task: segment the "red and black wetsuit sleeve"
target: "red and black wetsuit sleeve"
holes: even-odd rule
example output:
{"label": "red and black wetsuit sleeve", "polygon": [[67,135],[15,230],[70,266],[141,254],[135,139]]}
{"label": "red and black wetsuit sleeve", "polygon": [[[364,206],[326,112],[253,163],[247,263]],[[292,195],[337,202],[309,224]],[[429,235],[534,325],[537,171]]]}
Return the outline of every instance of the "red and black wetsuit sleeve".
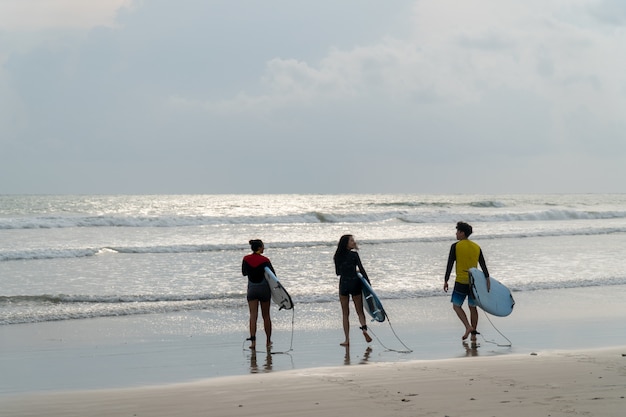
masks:
{"label": "red and black wetsuit sleeve", "polygon": [[275,274],[275,271],[269,259],[262,255],[253,253],[244,257],[242,263],[242,275],[248,276],[249,281],[254,283],[258,283],[262,282],[265,278],[265,267],[269,267]]}

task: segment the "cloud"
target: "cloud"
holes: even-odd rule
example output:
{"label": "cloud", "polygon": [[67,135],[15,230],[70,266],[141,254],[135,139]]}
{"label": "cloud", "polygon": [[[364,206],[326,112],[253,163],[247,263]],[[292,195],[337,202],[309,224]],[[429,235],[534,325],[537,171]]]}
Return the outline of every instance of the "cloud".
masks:
{"label": "cloud", "polygon": [[[625,31],[619,31],[621,2],[581,0],[459,2],[450,0],[397,2],[396,6],[352,0],[340,3],[276,1],[270,3],[186,0],[177,2],[155,0],[129,3],[121,2],[99,16],[109,22],[79,29],[71,23],[53,30],[43,23],[42,30],[27,36],[11,30],[0,38],[1,141],[17,158],[5,155],[0,174],[12,175],[22,159],[59,173],[22,181],[6,190],[75,190],[107,192],[511,192],[620,190],[619,175],[626,147],[621,138],[626,123],[622,109],[626,108]],[[259,171],[261,184],[252,183],[250,173]]]}
{"label": "cloud", "polygon": [[113,25],[117,13],[120,8],[129,4],[131,0],[91,0],[87,1],[81,0],[3,0],[0,4],[0,30],[11,31],[21,31],[38,30],[54,28],[89,28],[102,25],[109,26]]}

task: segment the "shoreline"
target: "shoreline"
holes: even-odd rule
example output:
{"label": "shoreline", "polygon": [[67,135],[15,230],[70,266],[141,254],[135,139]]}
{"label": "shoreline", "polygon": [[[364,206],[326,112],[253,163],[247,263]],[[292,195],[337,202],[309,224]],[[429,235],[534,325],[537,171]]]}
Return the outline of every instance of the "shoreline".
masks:
{"label": "shoreline", "polygon": [[[626,339],[613,329],[626,314],[626,306],[621,302],[626,296],[626,285],[605,287],[594,287],[514,293],[516,307],[511,316],[503,318],[480,315],[478,345],[461,343],[462,327],[451,309],[448,297],[433,297],[426,299],[382,300],[392,323],[374,323],[370,326],[374,340],[369,346],[362,338],[352,314],[352,345],[347,349],[339,346],[343,335],[340,326],[340,306],[336,303],[298,305],[294,320],[293,350],[287,353],[269,355],[260,350],[254,354],[246,348],[246,311],[228,311],[229,317],[216,316],[214,312],[202,311],[17,325],[0,326],[0,363],[4,378],[0,382],[0,401],[8,397],[66,391],[114,389],[134,389],[138,387],[159,386],[257,374],[283,374],[337,366],[336,372],[352,372],[354,368],[403,365],[420,361],[435,361],[471,357],[476,359],[580,350],[589,350],[624,346]],[[274,351],[286,351],[290,347],[292,315],[272,310],[275,323]],[[400,353],[386,349],[404,350],[403,343],[412,348],[412,353]],[[242,322],[236,328],[219,325],[227,322]],[[497,345],[507,343],[504,336],[513,342],[511,347]]]}
{"label": "shoreline", "polygon": [[367,366],[313,368],[258,375],[234,376],[161,386],[73,392],[26,394],[0,399],[3,411],[13,417],[44,415],[52,417],[95,416],[195,416],[200,415],[245,416],[262,415],[283,416],[296,415],[306,417],[329,413],[351,417],[374,415],[414,416],[419,415],[524,417],[530,415],[564,416],[569,415],[620,415],[626,403],[624,388],[626,384],[626,345],[618,348],[553,352],[534,355],[518,354],[467,359],[420,360],[403,363],[379,363]]}

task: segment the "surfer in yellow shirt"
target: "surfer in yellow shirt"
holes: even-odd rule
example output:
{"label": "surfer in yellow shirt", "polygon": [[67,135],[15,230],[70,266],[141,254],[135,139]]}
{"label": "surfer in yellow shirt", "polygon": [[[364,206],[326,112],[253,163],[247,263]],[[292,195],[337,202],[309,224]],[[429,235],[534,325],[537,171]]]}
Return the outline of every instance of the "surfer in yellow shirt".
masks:
{"label": "surfer in yellow shirt", "polygon": [[[457,241],[451,247],[448,259],[444,282],[444,291],[448,292],[448,284],[453,266],[456,261],[456,277],[451,300],[455,312],[465,327],[465,332],[461,339],[466,340],[471,333],[471,340],[476,340],[478,319],[478,313],[475,301],[470,289],[469,273],[468,270],[480,264],[482,270],[487,280],[487,288],[490,288],[489,274],[483,254],[479,245],[468,239],[473,231],[472,226],[464,222],[458,222],[456,226],[456,235]],[[467,316],[462,307],[466,297],[468,298],[468,305],[470,312],[470,319],[468,320]]]}

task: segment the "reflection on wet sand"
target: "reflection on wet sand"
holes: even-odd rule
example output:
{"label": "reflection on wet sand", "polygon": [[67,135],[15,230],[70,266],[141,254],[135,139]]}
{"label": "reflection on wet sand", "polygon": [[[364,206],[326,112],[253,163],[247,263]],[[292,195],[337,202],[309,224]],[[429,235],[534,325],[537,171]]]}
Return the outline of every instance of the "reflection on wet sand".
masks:
{"label": "reflection on wet sand", "polygon": [[[360,364],[364,364],[368,362],[372,349],[369,345],[365,351],[363,355],[360,359],[358,363]],[[350,346],[345,346],[344,365],[350,365],[351,363]]]}
{"label": "reflection on wet sand", "polygon": [[467,357],[474,356],[479,356],[478,347],[481,345],[475,341],[471,341],[469,344],[466,340],[462,343],[466,350],[466,355]]}
{"label": "reflection on wet sand", "polygon": [[259,352],[265,354],[265,360],[262,368],[259,368],[257,358],[257,352],[252,350],[250,358],[250,373],[268,372],[272,371],[272,356],[271,352]]}

